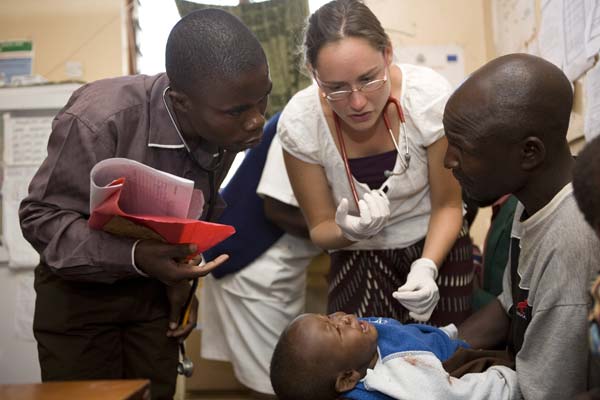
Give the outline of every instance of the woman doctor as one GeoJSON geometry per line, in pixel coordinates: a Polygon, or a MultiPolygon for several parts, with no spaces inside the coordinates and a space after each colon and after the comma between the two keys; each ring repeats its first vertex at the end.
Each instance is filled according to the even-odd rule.
{"type": "Polygon", "coordinates": [[[311,238],[316,245],[331,252],[331,268],[329,278],[328,312],[342,311],[359,315],[392,317],[404,322],[410,317],[422,321],[429,321],[440,297],[436,277],[445,273],[448,289],[431,321],[436,324],[457,323],[468,315],[470,307],[471,242],[462,226],[462,204],[460,188],[450,171],[444,168],[443,159],[447,144],[442,125],[443,109],[451,88],[444,78],[428,68],[394,64],[391,42],[375,15],[359,0],[333,0],[310,16],[303,43],[306,64],[316,84],[297,93],[286,106],[279,121],[278,131],[291,184],[309,226],[311,238]]]}

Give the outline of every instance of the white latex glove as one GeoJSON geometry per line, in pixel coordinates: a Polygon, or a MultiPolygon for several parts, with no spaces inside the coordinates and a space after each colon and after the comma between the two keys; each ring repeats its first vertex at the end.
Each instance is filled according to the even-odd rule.
{"type": "Polygon", "coordinates": [[[360,241],[371,237],[380,232],[386,224],[390,215],[389,201],[385,193],[378,190],[372,190],[364,195],[358,204],[359,208],[360,216],[356,216],[348,215],[348,201],[345,197],[340,202],[336,211],[335,221],[342,231],[342,234],[348,239],[354,241],[360,241]]]}
{"type": "Polygon", "coordinates": [[[409,311],[409,316],[418,321],[428,321],[439,299],[439,290],[435,281],[439,272],[434,262],[430,259],[424,258],[420,258],[413,262],[405,284],[397,289],[392,295],[397,300],[409,311]]]}

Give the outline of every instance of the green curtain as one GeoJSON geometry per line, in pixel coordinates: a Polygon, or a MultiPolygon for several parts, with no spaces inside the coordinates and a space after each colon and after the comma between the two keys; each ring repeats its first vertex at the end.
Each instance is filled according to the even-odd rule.
{"type": "Polygon", "coordinates": [[[225,10],[238,17],[256,34],[264,49],[269,63],[273,89],[269,102],[269,108],[267,112],[269,116],[282,109],[290,98],[298,91],[308,86],[312,81],[300,70],[301,57],[300,48],[304,24],[308,15],[308,0],[273,0],[256,3],[241,4],[237,6],[221,6],[206,4],[202,4],[184,0],[175,0],[179,13],[182,17],[195,10],[207,8],[217,8],[225,10]]]}

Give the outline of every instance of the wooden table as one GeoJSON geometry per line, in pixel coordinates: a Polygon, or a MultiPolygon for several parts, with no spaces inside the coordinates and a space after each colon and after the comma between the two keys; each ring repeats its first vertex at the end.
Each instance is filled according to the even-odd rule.
{"type": "Polygon", "coordinates": [[[57,400],[74,399],[97,400],[150,400],[150,382],[147,380],[100,380],[98,381],[79,381],[49,382],[33,384],[6,384],[0,385],[0,399],[21,400],[57,400]]]}

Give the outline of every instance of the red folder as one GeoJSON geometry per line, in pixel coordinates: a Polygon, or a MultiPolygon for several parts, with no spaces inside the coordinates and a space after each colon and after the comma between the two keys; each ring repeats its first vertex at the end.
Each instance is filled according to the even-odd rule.
{"type": "MultiPolygon", "coordinates": [[[[235,233],[235,228],[229,225],[220,224],[196,220],[165,216],[129,214],[123,211],[119,205],[119,201],[123,186],[94,209],[89,220],[89,226],[94,229],[100,229],[118,235],[143,239],[154,239],[173,244],[195,243],[199,252],[203,252],[224,240],[235,233]]],[[[124,177],[111,182],[111,186],[119,185],[124,183],[124,177]]]]}

